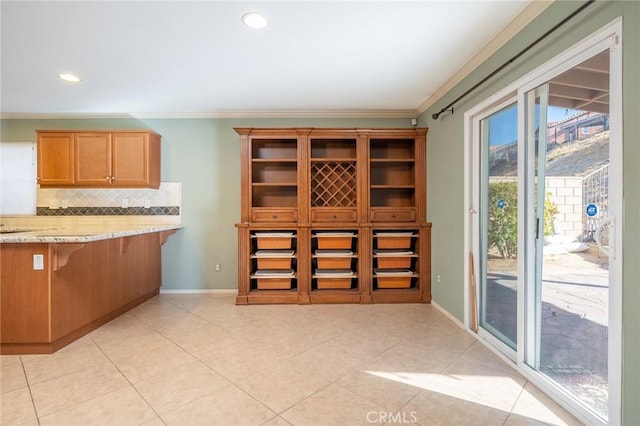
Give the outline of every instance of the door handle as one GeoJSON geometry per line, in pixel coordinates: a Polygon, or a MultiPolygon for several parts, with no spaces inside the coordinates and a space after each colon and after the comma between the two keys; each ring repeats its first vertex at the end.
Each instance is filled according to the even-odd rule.
{"type": "Polygon", "coordinates": [[[597,245],[608,258],[612,260],[615,259],[615,252],[614,237],[615,233],[610,231],[615,227],[615,217],[606,217],[601,221],[596,230],[594,236],[595,241],[597,245]],[[609,240],[609,246],[604,246],[601,241],[602,231],[606,225],[610,225],[609,240]]]}

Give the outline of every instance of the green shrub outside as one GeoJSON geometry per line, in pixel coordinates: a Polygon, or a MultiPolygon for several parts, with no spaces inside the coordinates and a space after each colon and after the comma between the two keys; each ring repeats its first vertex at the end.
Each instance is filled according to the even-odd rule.
{"type": "MultiPolygon", "coordinates": [[[[512,258],[517,256],[517,182],[491,182],[489,186],[488,209],[488,248],[495,247],[503,258],[512,258]]],[[[544,224],[543,228],[545,237],[553,234],[553,220],[558,211],[556,204],[549,200],[550,193],[547,193],[545,199],[544,220],[544,224]]]]}

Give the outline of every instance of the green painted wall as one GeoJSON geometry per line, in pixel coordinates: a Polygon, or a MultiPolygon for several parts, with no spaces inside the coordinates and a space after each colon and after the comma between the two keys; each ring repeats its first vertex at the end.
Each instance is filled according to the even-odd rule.
{"type": "Polygon", "coordinates": [[[441,274],[441,284],[432,280],[433,300],[461,320],[463,319],[463,290],[467,281],[463,271],[465,257],[463,228],[466,215],[464,208],[464,157],[463,117],[466,111],[621,15],[623,19],[623,65],[624,211],[623,308],[623,420],[626,425],[640,425],[640,137],[640,29],[640,1],[616,1],[598,2],[562,29],[510,66],[456,106],[454,115],[445,113],[435,122],[431,116],[510,58],[578,7],[583,2],[557,1],[547,10],[440,100],[419,118],[419,125],[429,127],[428,148],[428,220],[433,223],[432,246],[432,265],[433,275],[441,274]]]}
{"type": "MultiPolygon", "coordinates": [[[[418,125],[429,127],[428,142],[428,220],[433,223],[432,248],[432,275],[441,275],[441,283],[433,281],[433,299],[461,321],[463,317],[463,290],[467,279],[463,276],[464,248],[463,224],[466,216],[463,207],[463,118],[464,112],[619,16],[624,18],[623,48],[624,52],[624,217],[623,326],[623,416],[626,425],[640,424],[640,212],[640,92],[640,1],[615,1],[599,2],[571,24],[534,49],[456,106],[455,114],[443,114],[438,121],[431,120],[431,115],[503,63],[581,4],[571,1],[556,1],[552,6],[420,117],[418,125]]],[[[236,289],[236,235],[234,225],[239,218],[240,192],[240,172],[239,143],[233,127],[410,127],[407,119],[130,119],[36,120],[0,120],[0,141],[34,141],[36,129],[72,129],[148,128],[163,135],[162,156],[162,180],[182,182],[183,229],[169,239],[163,253],[164,289],[236,289]],[[222,265],[222,272],[214,272],[216,262],[222,265]]]]}
{"type": "Polygon", "coordinates": [[[240,143],[233,127],[410,127],[410,119],[181,119],[130,119],[49,119],[43,120],[17,119],[0,121],[0,139],[4,142],[35,141],[35,129],[150,129],[162,135],[162,181],[182,181],[182,230],[170,237],[163,250],[163,289],[180,290],[223,289],[237,289],[237,238],[234,224],[240,220],[240,143]],[[221,264],[221,272],[215,272],[214,264],[221,264]]]}

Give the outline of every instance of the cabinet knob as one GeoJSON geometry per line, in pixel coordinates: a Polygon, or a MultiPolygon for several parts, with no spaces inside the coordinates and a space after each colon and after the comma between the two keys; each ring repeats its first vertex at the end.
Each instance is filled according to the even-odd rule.
{"type": "Polygon", "coordinates": [[[396,214],[392,214],[391,216],[392,218],[396,218],[396,214]]]}
{"type": "Polygon", "coordinates": [[[108,176],[105,178],[107,181],[110,181],[111,178],[108,176]]]}
{"type": "Polygon", "coordinates": [[[274,214],[273,216],[272,214],[272,218],[274,219],[277,219],[278,216],[274,214]]]}
{"type": "Polygon", "coordinates": [[[333,215],[333,219],[337,219],[337,215],[333,215]]]}

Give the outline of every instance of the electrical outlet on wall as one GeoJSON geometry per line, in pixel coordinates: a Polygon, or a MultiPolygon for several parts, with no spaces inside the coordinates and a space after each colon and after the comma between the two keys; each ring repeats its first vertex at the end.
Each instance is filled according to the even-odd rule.
{"type": "Polygon", "coordinates": [[[33,257],[33,270],[44,270],[44,255],[42,254],[34,254],[33,257]]]}
{"type": "Polygon", "coordinates": [[[121,200],[121,207],[123,208],[127,208],[129,207],[129,203],[127,198],[125,198],[121,200]]]}

